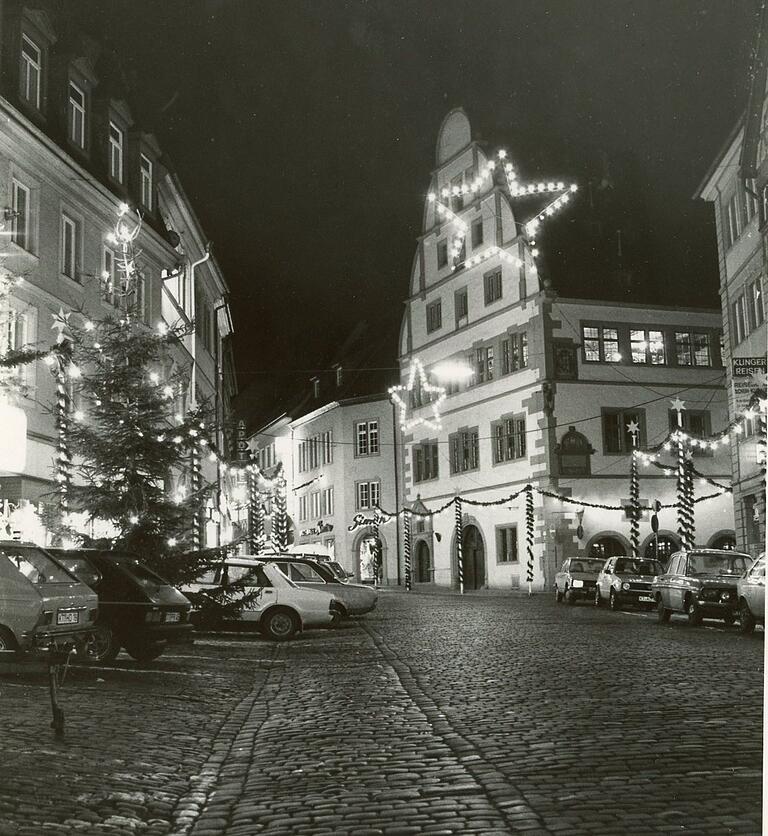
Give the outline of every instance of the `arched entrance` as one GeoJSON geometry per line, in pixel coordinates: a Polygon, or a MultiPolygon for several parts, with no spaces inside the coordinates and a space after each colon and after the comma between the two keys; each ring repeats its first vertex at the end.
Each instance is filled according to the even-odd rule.
{"type": "Polygon", "coordinates": [[[380,540],[371,535],[367,535],[360,539],[357,552],[358,568],[360,582],[366,584],[375,584],[380,580],[381,574],[381,555],[382,553],[380,540]]]}
{"type": "Polygon", "coordinates": [[[598,536],[592,540],[588,550],[588,558],[605,559],[616,556],[623,556],[627,555],[627,550],[624,541],[617,536],[607,533],[598,536]]]}
{"type": "Polygon", "coordinates": [[[735,550],[736,546],[736,542],[735,533],[732,531],[720,531],[711,538],[708,548],[726,550],[735,550]]]}
{"type": "Polygon", "coordinates": [[[470,524],[464,527],[462,534],[463,556],[463,574],[465,591],[479,589],[485,584],[485,552],[483,539],[480,530],[474,525],[470,524]]]}
{"type": "Polygon", "coordinates": [[[647,559],[656,559],[665,567],[666,567],[672,554],[680,549],[680,542],[678,538],[670,532],[660,531],[657,536],[650,536],[646,542],[643,555],[647,559]]]}
{"type": "Polygon", "coordinates": [[[415,561],[415,581],[418,583],[427,583],[431,581],[431,568],[430,549],[426,540],[422,539],[416,544],[415,561]]]}

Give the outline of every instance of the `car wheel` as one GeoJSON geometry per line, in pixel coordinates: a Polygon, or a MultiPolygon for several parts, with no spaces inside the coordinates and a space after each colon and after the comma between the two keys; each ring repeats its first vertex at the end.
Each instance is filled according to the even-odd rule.
{"type": "Polygon", "coordinates": [[[139,662],[144,663],[152,661],[156,659],[163,653],[164,645],[149,641],[129,644],[125,646],[126,650],[133,659],[139,662]]]}
{"type": "Polygon", "coordinates": [[[732,626],[735,621],[735,615],[732,613],[728,613],[722,618],[726,626],[732,626]]]}
{"type": "Polygon", "coordinates": [[[557,603],[562,603],[563,599],[563,594],[556,586],[555,591],[555,598],[557,603]]]}
{"type": "Polygon", "coordinates": [[[571,606],[575,604],[575,596],[572,589],[566,587],[564,594],[564,601],[567,605],[571,606]]]}
{"type": "Polygon", "coordinates": [[[602,606],[602,600],[600,594],[599,587],[596,586],[595,590],[594,601],[594,605],[598,608],[602,606]]]}
{"type": "Polygon", "coordinates": [[[753,615],[746,600],[742,598],[739,603],[740,631],[744,634],[749,634],[753,632],[756,624],[756,620],[753,615]]]}
{"type": "Polygon", "coordinates": [[[120,650],[120,644],[111,628],[106,625],[100,625],[95,628],[91,639],[82,644],[77,646],[77,653],[87,662],[104,664],[114,661],[120,650]]]}
{"type": "Polygon", "coordinates": [[[689,596],[689,597],[686,601],[686,611],[688,618],[689,624],[693,626],[699,626],[702,622],[702,617],[701,610],[695,598],[689,596]]]}
{"type": "Polygon", "coordinates": [[[613,587],[610,591],[609,602],[609,606],[610,610],[614,611],[621,611],[621,606],[618,597],[613,587]]]}
{"type": "Polygon", "coordinates": [[[329,627],[334,628],[339,627],[343,621],[348,619],[349,615],[344,607],[338,604],[332,611],[332,619],[329,627]]]}
{"type": "Polygon", "coordinates": [[[280,608],[275,608],[267,611],[261,620],[261,630],[266,637],[276,641],[285,641],[293,638],[298,631],[299,627],[298,620],[295,614],[289,610],[280,608]]]}
{"type": "Polygon", "coordinates": [[[14,653],[13,657],[6,656],[6,660],[10,658],[14,658],[19,649],[18,644],[13,634],[9,629],[0,626],[0,651],[7,653],[14,653]]]}
{"type": "Polygon", "coordinates": [[[658,623],[666,623],[670,621],[671,611],[663,605],[663,600],[661,596],[659,596],[657,605],[658,623]]]}

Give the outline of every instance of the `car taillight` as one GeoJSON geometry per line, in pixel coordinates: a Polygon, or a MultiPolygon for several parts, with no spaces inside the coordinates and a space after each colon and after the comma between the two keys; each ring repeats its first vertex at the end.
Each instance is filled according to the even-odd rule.
{"type": "Polygon", "coordinates": [[[36,626],[43,626],[52,624],[53,615],[53,611],[43,611],[38,619],[36,626]]]}
{"type": "Polygon", "coordinates": [[[145,622],[160,622],[162,619],[162,615],[161,611],[157,610],[152,610],[147,612],[145,618],[145,622]]]}

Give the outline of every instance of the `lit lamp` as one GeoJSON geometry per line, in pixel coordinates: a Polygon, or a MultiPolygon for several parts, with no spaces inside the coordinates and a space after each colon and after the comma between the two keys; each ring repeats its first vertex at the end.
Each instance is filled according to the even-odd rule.
{"type": "Polygon", "coordinates": [[[21,408],[4,403],[0,403],[0,471],[7,471],[18,473],[24,471],[26,460],[27,426],[26,414],[21,408]]]}

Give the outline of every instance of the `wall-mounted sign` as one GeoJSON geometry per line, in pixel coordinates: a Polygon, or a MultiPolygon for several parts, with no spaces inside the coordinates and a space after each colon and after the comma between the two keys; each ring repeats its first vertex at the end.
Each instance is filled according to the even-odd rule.
{"type": "Polygon", "coordinates": [[[765,386],[765,377],[768,370],[768,358],[764,357],[746,357],[732,358],[732,383],[734,394],[736,412],[742,412],[748,408],[751,399],[756,390],[765,386]]]}
{"type": "Polygon", "coordinates": [[[377,508],[374,511],[374,517],[366,517],[361,513],[356,514],[353,519],[352,525],[348,526],[348,531],[353,531],[360,527],[372,526],[376,525],[380,526],[390,522],[393,518],[377,508]]]}

